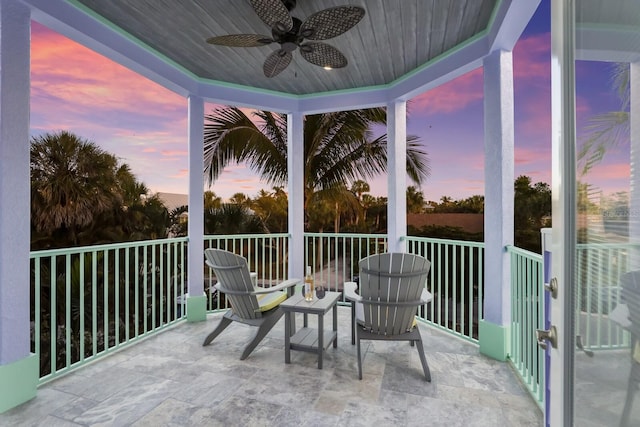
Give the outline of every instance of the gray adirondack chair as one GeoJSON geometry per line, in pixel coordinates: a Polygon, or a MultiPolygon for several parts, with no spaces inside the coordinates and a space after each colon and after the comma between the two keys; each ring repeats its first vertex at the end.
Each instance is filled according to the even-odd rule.
{"type": "Polygon", "coordinates": [[[431,381],[431,376],[425,355],[421,335],[415,323],[416,308],[430,301],[433,296],[424,288],[430,267],[430,262],[422,256],[402,253],[381,253],[362,259],[359,263],[359,292],[356,294],[356,284],[352,282],[345,283],[345,297],[355,304],[354,316],[357,346],[358,374],[362,380],[361,340],[409,341],[417,347],[426,381],[431,381]]]}
{"type": "Polygon", "coordinates": [[[217,249],[205,249],[206,264],[214,270],[218,282],[214,287],[220,292],[224,293],[231,304],[231,309],[227,311],[216,328],[204,339],[203,346],[210,344],[233,321],[259,328],[257,332],[245,348],[240,359],[245,360],[284,314],[279,304],[293,293],[293,287],[301,281],[297,279],[290,279],[270,288],[261,288],[255,286],[248,268],[246,259],[230,252],[217,249]]]}
{"type": "Polygon", "coordinates": [[[632,271],[626,273],[620,278],[622,290],[622,299],[628,306],[630,326],[627,328],[631,334],[631,356],[630,361],[631,367],[629,376],[626,396],[620,423],[620,427],[626,427],[630,425],[630,416],[634,398],[640,384],[640,357],[638,354],[637,343],[640,338],[640,271],[632,271]]]}

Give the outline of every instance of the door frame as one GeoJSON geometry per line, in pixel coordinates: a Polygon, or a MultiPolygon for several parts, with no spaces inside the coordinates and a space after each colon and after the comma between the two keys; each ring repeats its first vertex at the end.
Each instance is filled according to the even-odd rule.
{"type": "Polygon", "coordinates": [[[550,394],[549,411],[545,416],[545,424],[551,426],[572,426],[574,418],[574,363],[575,335],[573,317],[575,310],[575,261],[576,239],[576,166],[575,81],[575,0],[551,0],[551,83],[552,177],[552,258],[551,275],[557,279],[558,289],[557,299],[551,298],[551,322],[557,329],[557,348],[549,346],[550,356],[550,394]]]}

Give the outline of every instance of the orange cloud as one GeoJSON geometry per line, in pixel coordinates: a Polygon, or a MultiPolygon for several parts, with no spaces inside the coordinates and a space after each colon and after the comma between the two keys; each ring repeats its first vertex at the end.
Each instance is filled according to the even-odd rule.
{"type": "Polygon", "coordinates": [[[483,70],[479,68],[416,97],[411,100],[410,109],[411,113],[422,114],[451,113],[462,110],[468,106],[483,99],[483,70]]]}
{"type": "Polygon", "coordinates": [[[35,107],[47,108],[48,114],[56,114],[55,106],[65,102],[71,111],[78,113],[90,111],[97,115],[102,110],[113,110],[138,114],[142,111],[149,116],[162,117],[169,111],[180,109],[186,110],[187,103],[184,98],[167,90],[159,85],[92,51],[34,22],[32,26],[32,49],[31,53],[32,89],[32,97],[36,98],[38,103],[35,107]],[[153,104],[155,108],[148,108],[153,104]]]}
{"type": "Polygon", "coordinates": [[[550,153],[548,150],[538,149],[530,147],[515,147],[514,154],[514,160],[515,164],[519,166],[537,163],[540,162],[545,162],[550,160],[550,153]]]}
{"type": "Polygon", "coordinates": [[[587,177],[590,180],[600,181],[605,180],[630,180],[630,163],[618,163],[616,164],[600,164],[596,166],[588,172],[587,177]]]}
{"type": "Polygon", "coordinates": [[[163,156],[172,157],[177,157],[175,156],[181,157],[185,156],[189,153],[188,152],[184,150],[162,150],[161,153],[163,156]]]}
{"type": "Polygon", "coordinates": [[[516,44],[513,51],[514,65],[514,78],[519,79],[525,79],[529,85],[536,79],[549,84],[550,78],[550,33],[544,33],[520,39],[516,44]]]}
{"type": "Polygon", "coordinates": [[[187,177],[188,175],[188,169],[180,169],[176,174],[169,176],[172,178],[180,178],[187,177]]]}

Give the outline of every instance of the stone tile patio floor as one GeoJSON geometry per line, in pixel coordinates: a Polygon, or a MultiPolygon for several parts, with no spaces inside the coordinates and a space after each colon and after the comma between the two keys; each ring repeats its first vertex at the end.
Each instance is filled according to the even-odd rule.
{"type": "MultiPolygon", "coordinates": [[[[202,341],[218,322],[221,314],[209,315],[206,322],[194,323],[183,322],[163,332],[58,379],[41,386],[35,399],[0,415],[0,425],[23,426],[299,426],[424,426],[542,426],[542,413],[508,365],[480,355],[476,346],[428,326],[420,326],[432,378],[432,383],[425,383],[417,351],[405,342],[363,342],[363,381],[357,378],[356,346],[351,345],[348,307],[339,307],[339,325],[338,348],[326,350],[323,370],[318,370],[315,355],[292,351],[292,364],[284,364],[284,324],[282,319],[245,362],[238,360],[243,347],[255,329],[234,323],[208,347],[202,347],[202,341]]],[[[330,325],[330,316],[324,322],[330,325]]]]}

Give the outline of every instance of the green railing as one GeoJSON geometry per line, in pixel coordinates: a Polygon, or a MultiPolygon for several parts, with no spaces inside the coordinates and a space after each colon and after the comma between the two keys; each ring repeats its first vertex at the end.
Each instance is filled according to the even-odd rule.
{"type": "Polygon", "coordinates": [[[544,329],[544,297],[542,256],[538,254],[508,245],[507,250],[510,256],[511,276],[511,323],[510,327],[511,339],[509,355],[509,360],[535,400],[542,406],[544,401],[544,351],[538,347],[535,334],[537,329],[544,329]]]}
{"type": "Polygon", "coordinates": [[[46,381],[177,321],[184,316],[181,298],[186,292],[186,239],[182,238],[40,251],[30,253],[32,313],[31,350],[40,356],[40,381],[46,381]]]}
{"type": "Polygon", "coordinates": [[[627,243],[590,243],[588,244],[578,244],[576,250],[576,275],[578,286],[576,290],[576,301],[578,308],[576,315],[576,334],[580,334],[584,347],[595,350],[626,348],[630,346],[629,332],[625,331],[617,324],[608,319],[608,313],[613,310],[621,298],[620,277],[632,269],[630,262],[632,251],[640,250],[640,245],[627,243]]]}
{"type": "MultiPolygon", "coordinates": [[[[233,235],[206,235],[204,244],[205,248],[214,248],[226,250],[242,256],[247,259],[249,270],[258,274],[257,282],[259,286],[268,287],[276,284],[286,279],[288,272],[288,259],[289,235],[285,233],[277,234],[255,234],[233,235]]],[[[224,296],[218,297],[218,293],[213,287],[217,281],[208,267],[204,267],[205,287],[208,303],[207,307],[209,311],[224,309],[229,307],[224,296]]]]}
{"type": "MultiPolygon", "coordinates": [[[[187,238],[180,238],[33,252],[30,254],[32,297],[32,351],[39,355],[41,382],[49,380],[164,328],[184,318],[184,296],[187,291],[187,238]]],[[[478,343],[478,321],[483,318],[484,243],[413,237],[405,239],[407,252],[422,255],[431,261],[432,266],[426,286],[435,298],[418,312],[423,321],[472,342],[478,343]]],[[[628,333],[609,321],[607,315],[619,301],[620,276],[630,270],[630,252],[639,247],[629,244],[578,244],[577,251],[578,302],[577,331],[582,334],[584,346],[593,349],[609,349],[629,346],[628,333]]],[[[541,255],[509,246],[507,250],[511,258],[511,345],[508,358],[534,398],[542,405],[544,394],[544,353],[536,346],[535,329],[543,329],[544,301],[541,255]]],[[[340,291],[344,282],[357,280],[359,259],[387,250],[387,236],[372,234],[305,233],[305,264],[312,266],[316,282],[328,289],[340,291]]],[[[225,249],[246,257],[251,270],[257,272],[259,285],[268,287],[287,278],[289,234],[206,236],[204,246],[225,249]]],[[[203,264],[205,285],[210,311],[228,308],[226,300],[213,289],[215,279],[203,264]]]]}
{"type": "Polygon", "coordinates": [[[406,237],[407,252],[423,256],[431,261],[431,269],[426,286],[433,295],[433,299],[420,313],[423,319],[428,323],[460,337],[478,343],[478,328],[479,320],[483,318],[482,306],[484,277],[484,243],[478,242],[414,237],[406,237]]]}
{"type": "Polygon", "coordinates": [[[357,280],[358,273],[358,261],[370,255],[385,252],[387,248],[387,236],[378,234],[316,233],[305,233],[305,264],[311,266],[316,286],[322,286],[331,291],[342,291],[344,282],[357,280]]]}

